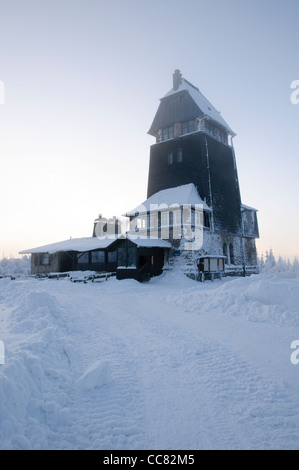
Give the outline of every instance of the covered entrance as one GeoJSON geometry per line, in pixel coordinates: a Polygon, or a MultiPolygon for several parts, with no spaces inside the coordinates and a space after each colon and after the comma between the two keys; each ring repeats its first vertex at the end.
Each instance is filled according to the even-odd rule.
{"type": "Polygon", "coordinates": [[[149,279],[154,276],[160,275],[163,271],[164,262],[171,247],[170,243],[160,239],[143,238],[139,237],[135,239],[127,237],[127,238],[119,242],[118,251],[118,257],[117,280],[132,278],[141,282],[149,279]]]}

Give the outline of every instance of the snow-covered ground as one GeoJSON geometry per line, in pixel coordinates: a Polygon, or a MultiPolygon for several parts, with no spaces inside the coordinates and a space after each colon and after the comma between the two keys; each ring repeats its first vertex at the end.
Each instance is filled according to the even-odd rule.
{"type": "Polygon", "coordinates": [[[299,365],[292,364],[290,357],[299,358],[291,347],[292,342],[299,339],[299,281],[294,274],[277,276],[257,275],[246,278],[229,278],[199,284],[178,273],[168,272],[144,284],[132,280],[117,281],[115,277],[103,282],[75,283],[66,278],[58,280],[25,278],[0,278],[0,339],[5,345],[5,363],[0,366],[0,449],[7,449],[246,449],[299,449],[299,365]]]}

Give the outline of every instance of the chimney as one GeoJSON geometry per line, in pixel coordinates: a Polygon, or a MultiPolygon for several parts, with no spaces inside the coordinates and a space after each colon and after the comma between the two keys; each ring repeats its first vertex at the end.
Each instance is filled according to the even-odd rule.
{"type": "Polygon", "coordinates": [[[176,91],[179,87],[182,82],[182,73],[181,75],[180,70],[176,69],[173,74],[173,90],[176,91]]]}

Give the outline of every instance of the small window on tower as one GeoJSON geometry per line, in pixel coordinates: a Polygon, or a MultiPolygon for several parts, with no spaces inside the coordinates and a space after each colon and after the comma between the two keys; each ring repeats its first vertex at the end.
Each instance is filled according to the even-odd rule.
{"type": "Polygon", "coordinates": [[[182,134],[184,135],[188,133],[188,122],[183,122],[182,127],[182,134]]]}
{"type": "Polygon", "coordinates": [[[168,155],[168,165],[169,165],[173,164],[173,154],[171,151],[168,155]]]}
{"type": "Polygon", "coordinates": [[[177,161],[178,163],[182,162],[183,159],[182,148],[179,148],[177,152],[177,161]]]}
{"type": "Polygon", "coordinates": [[[194,120],[190,120],[188,123],[188,127],[189,133],[192,132],[194,132],[195,128],[194,130],[194,120]]]}
{"type": "Polygon", "coordinates": [[[168,139],[168,129],[166,128],[162,130],[162,140],[164,141],[168,139]]]}
{"type": "Polygon", "coordinates": [[[204,211],[204,226],[208,228],[210,227],[210,220],[209,213],[206,211],[204,211]]]}
{"type": "Polygon", "coordinates": [[[172,127],[169,127],[162,129],[162,141],[163,141],[175,138],[174,137],[174,126],[170,126],[172,127]]]}

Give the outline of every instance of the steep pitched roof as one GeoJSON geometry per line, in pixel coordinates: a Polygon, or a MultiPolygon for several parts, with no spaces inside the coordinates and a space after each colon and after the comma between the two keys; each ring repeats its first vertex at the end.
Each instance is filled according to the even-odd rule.
{"type": "MultiPolygon", "coordinates": [[[[206,117],[216,122],[227,131],[230,135],[234,136],[236,135],[221,115],[221,114],[205,97],[198,88],[193,85],[188,81],[182,77],[181,78],[176,87],[172,88],[168,93],[161,98],[161,102],[160,106],[149,131],[150,134],[157,130],[158,130],[159,112],[163,111],[162,110],[163,104],[167,102],[169,98],[175,95],[180,93],[187,92],[188,96],[191,97],[193,104],[193,114],[194,112],[194,105],[196,106],[197,112],[197,116],[192,117],[206,117]]],[[[188,106],[190,109],[190,105],[188,102],[188,106]]]]}

